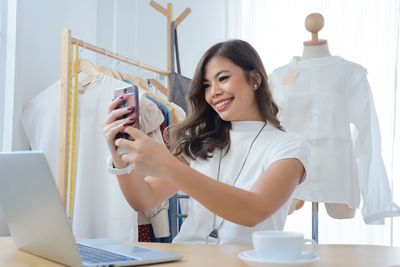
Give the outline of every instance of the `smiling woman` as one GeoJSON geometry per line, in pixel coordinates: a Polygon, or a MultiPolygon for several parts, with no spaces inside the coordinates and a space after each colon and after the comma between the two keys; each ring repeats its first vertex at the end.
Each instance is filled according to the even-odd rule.
{"type": "Polygon", "coordinates": [[[266,121],[276,128],[282,130],[280,123],[277,118],[278,109],[272,98],[265,69],[259,55],[251,45],[241,40],[233,40],[214,45],[208,50],[200,61],[192,81],[189,97],[191,112],[186,120],[175,128],[175,139],[179,141],[176,148],[176,154],[183,152],[190,157],[200,149],[199,155],[203,158],[207,158],[208,153],[212,153],[215,147],[229,145],[228,130],[230,126],[229,121],[266,121]]]}
{"type": "Polygon", "coordinates": [[[189,89],[189,116],[174,128],[174,148],[172,153],[134,127],[128,126],[119,118],[125,111],[117,108],[122,100],[116,99],[110,104],[109,115],[105,123],[104,131],[115,168],[123,169],[128,163],[135,166],[133,170],[117,176],[122,191],[129,204],[136,210],[143,211],[167,199],[178,191],[183,191],[191,197],[191,204],[188,215],[173,242],[182,243],[251,243],[251,236],[254,231],[268,229],[279,230],[283,229],[292,195],[297,185],[303,181],[306,175],[309,153],[308,146],[294,134],[283,131],[276,117],[278,110],[272,99],[264,66],[258,54],[250,44],[241,40],[233,40],[216,44],[206,51],[198,65],[189,89]],[[114,142],[115,136],[119,132],[125,132],[130,135],[130,139],[119,139],[114,142]],[[120,157],[116,151],[116,147],[123,147],[128,153],[120,157]]]}

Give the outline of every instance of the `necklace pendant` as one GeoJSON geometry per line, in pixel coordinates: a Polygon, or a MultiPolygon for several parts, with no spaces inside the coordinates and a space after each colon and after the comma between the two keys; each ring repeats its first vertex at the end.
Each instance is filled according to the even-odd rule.
{"type": "Polygon", "coordinates": [[[213,229],[208,236],[213,238],[218,239],[218,229],[213,229]]]}
{"type": "Polygon", "coordinates": [[[211,245],[218,245],[220,240],[219,239],[218,229],[213,229],[210,233],[206,238],[206,241],[205,239],[206,244],[211,245]]]}

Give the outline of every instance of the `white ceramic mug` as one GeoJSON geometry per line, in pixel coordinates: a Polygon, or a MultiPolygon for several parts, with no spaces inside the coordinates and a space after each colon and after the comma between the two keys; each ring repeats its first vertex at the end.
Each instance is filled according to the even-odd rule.
{"type": "Polygon", "coordinates": [[[264,231],[257,231],[252,234],[253,245],[257,257],[263,260],[274,262],[295,261],[303,259],[309,259],[316,256],[316,251],[317,245],[315,241],[310,239],[304,239],[304,234],[296,232],[278,231],[272,231],[266,230],[264,231]],[[306,251],[304,244],[309,243],[311,244],[311,250],[306,251]]]}

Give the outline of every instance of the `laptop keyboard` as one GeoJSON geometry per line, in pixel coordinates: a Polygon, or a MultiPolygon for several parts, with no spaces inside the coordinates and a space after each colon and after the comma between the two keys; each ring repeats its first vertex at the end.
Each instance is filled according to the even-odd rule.
{"type": "Polygon", "coordinates": [[[107,251],[83,245],[78,243],[78,248],[83,262],[93,264],[99,263],[116,262],[120,262],[124,261],[135,260],[135,258],[125,256],[107,251]]]}

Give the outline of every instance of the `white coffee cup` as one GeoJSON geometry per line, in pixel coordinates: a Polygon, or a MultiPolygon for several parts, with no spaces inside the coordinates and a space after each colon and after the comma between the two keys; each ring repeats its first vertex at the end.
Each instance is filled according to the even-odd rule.
{"type": "Polygon", "coordinates": [[[257,231],[252,234],[253,244],[256,256],[263,260],[274,262],[297,261],[303,259],[308,259],[312,258],[316,256],[316,251],[317,245],[315,241],[310,239],[304,239],[304,235],[298,232],[274,231],[265,230],[263,231],[257,231]],[[306,242],[311,244],[311,250],[305,250],[305,246],[306,242]]]}

